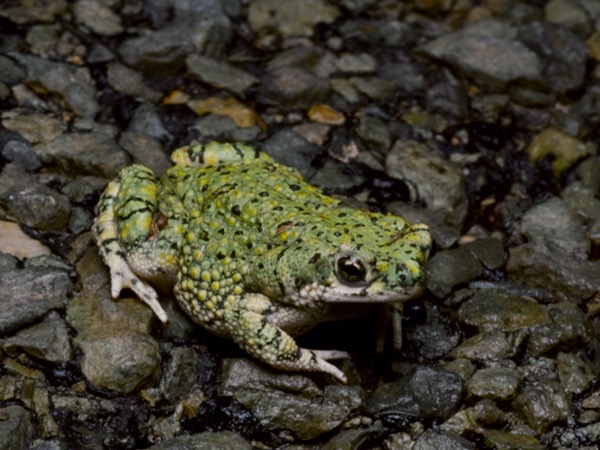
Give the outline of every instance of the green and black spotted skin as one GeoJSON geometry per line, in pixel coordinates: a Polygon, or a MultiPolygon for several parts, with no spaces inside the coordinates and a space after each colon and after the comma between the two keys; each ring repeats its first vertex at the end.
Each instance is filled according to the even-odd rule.
{"type": "Polygon", "coordinates": [[[321,322],[351,315],[352,304],[398,302],[420,295],[426,284],[425,264],[431,245],[431,236],[425,224],[409,225],[403,218],[349,208],[305,182],[294,169],[278,164],[266,154],[245,145],[214,143],[177,149],[172,156],[175,165],[159,180],[143,165],[125,167],[102,195],[93,229],[100,251],[111,272],[113,296],[117,297],[122,288],[131,287],[164,321],[168,320],[151,285],[171,285],[179,304],[194,321],[217,334],[231,338],[250,354],[274,367],[283,369],[323,371],[345,380],[344,373],[326,360],[346,355],[336,351],[312,351],[298,347],[293,337],[321,322]]]}

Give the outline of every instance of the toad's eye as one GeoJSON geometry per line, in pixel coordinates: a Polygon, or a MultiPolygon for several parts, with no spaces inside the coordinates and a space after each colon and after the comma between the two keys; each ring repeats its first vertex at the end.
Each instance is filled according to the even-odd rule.
{"type": "Polygon", "coordinates": [[[355,283],[363,281],[366,278],[367,270],[363,262],[358,257],[351,255],[340,257],[337,262],[337,272],[342,281],[346,281],[351,283],[355,283]]]}

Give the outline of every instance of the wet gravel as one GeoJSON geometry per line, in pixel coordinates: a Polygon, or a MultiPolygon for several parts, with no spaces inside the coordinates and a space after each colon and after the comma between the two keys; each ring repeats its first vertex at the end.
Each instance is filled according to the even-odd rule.
{"type": "Polygon", "coordinates": [[[35,2],[13,0],[0,4],[0,449],[276,448],[289,449],[490,449],[597,448],[600,435],[600,6],[596,0],[389,1],[385,0],[172,0],[168,1],[90,0],[35,2]],[[299,171],[312,183],[358,207],[387,211],[430,226],[436,245],[428,266],[429,286],[423,297],[404,304],[401,339],[386,337],[377,311],[355,321],[324,324],[299,339],[304,347],[346,349],[353,358],[338,362],[351,381],[344,387],[323,375],[276,372],[250,359],[235,346],[196,328],[181,312],[167,292],[163,302],[171,320],[164,328],[136,298],[111,299],[108,275],[90,233],[94,207],[106,183],[126,164],[143,163],[160,175],[169,167],[168,154],[180,145],[214,140],[252,144],[299,171]]]}

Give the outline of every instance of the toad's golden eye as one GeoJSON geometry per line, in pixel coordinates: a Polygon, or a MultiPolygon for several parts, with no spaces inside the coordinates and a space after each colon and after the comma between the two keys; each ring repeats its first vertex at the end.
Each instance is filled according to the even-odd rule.
{"type": "Polygon", "coordinates": [[[339,257],[337,264],[337,272],[340,278],[340,281],[346,281],[350,283],[355,283],[363,281],[367,274],[367,269],[361,260],[355,256],[351,255],[339,257]]]}

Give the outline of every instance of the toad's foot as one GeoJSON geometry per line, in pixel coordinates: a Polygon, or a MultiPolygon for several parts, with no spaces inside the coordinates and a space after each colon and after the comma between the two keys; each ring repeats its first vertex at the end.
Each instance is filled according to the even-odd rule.
{"type": "Polygon", "coordinates": [[[275,368],[293,371],[311,371],[328,373],[344,383],[348,382],[344,372],[326,360],[344,358],[349,356],[346,352],[333,350],[311,350],[299,347],[293,338],[283,330],[266,319],[265,315],[279,307],[272,304],[268,298],[259,294],[252,294],[247,296],[225,314],[225,319],[232,337],[237,344],[251,355],[275,368]]]}

